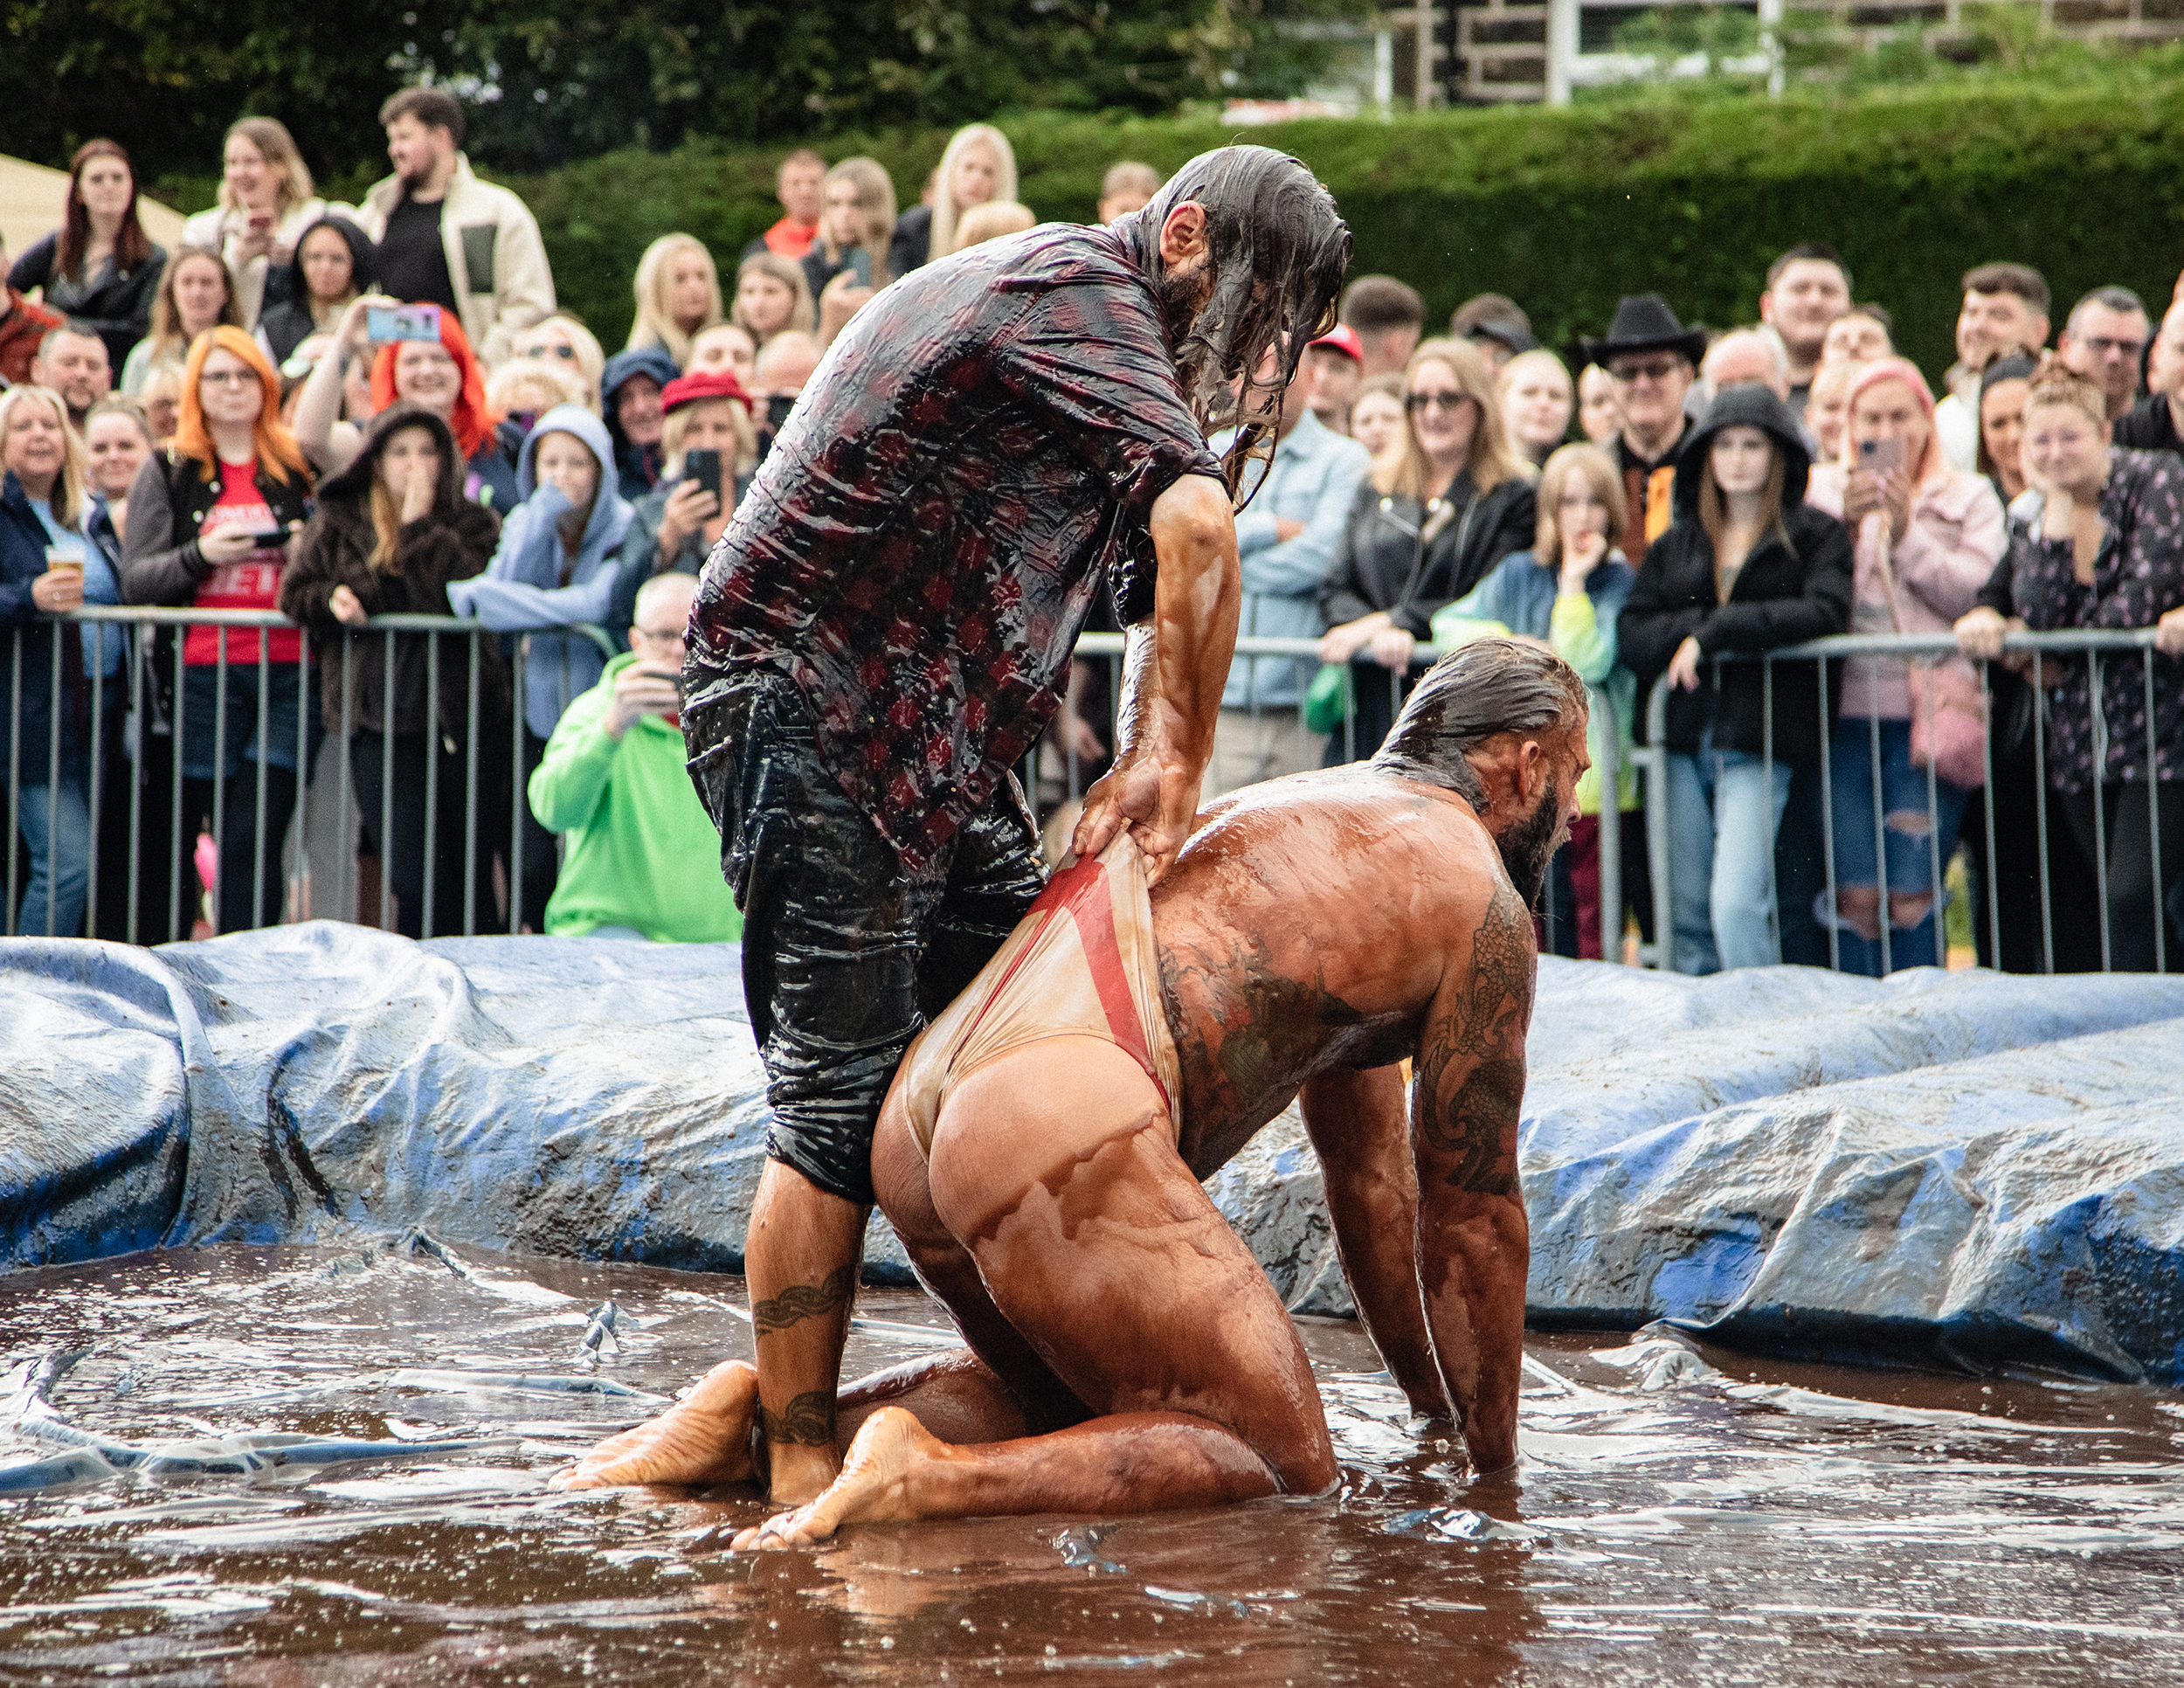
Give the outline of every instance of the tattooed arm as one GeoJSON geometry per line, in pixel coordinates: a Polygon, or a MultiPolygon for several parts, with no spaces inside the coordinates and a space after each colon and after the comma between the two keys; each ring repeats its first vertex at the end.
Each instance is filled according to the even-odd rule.
{"type": "Polygon", "coordinates": [[[1517,1166],[1517,1139],[1525,1076],[1525,1048],[1536,966],[1532,923],[1519,896],[1497,875],[1482,920],[1451,967],[1427,1017],[1413,1089],[1412,1146],[1419,1193],[1415,1267],[1436,1362],[1477,1473],[1495,1472],[1514,1463],[1529,1239],[1517,1166]]]}
{"type": "Polygon", "coordinates": [[[1399,1068],[1340,1069],[1317,1075],[1306,1083],[1299,1098],[1305,1127],[1321,1162],[1327,1206],[1340,1261],[1359,1315],[1393,1378],[1419,1416],[1446,1419],[1451,1415],[1426,1325],[1413,1249],[1418,1211],[1417,1186],[1405,1124],[1403,1081],[1399,1068]]]}

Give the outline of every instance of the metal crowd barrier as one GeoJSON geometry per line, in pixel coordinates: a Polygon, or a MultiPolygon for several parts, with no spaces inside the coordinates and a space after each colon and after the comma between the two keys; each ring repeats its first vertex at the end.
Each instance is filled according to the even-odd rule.
{"type": "MultiPolygon", "coordinates": [[[[2138,661],[2143,675],[2146,729],[2144,749],[2153,889],[2155,971],[2166,973],[2167,940],[2160,805],[2157,799],[2153,628],[2010,633],[2003,649],[2029,654],[2036,837],[2042,972],[2055,972],[2056,938],[2048,830],[2046,662],[2058,657],[2084,657],[2088,661],[2098,799],[2091,806],[2096,846],[2094,869],[2103,972],[2111,970],[2113,936],[2109,903],[2105,805],[2098,797],[2111,739],[2103,709],[2102,666],[2105,654],[2138,661]]],[[[1715,663],[1758,661],[1762,666],[1764,777],[1772,780],[1773,678],[1777,664],[1808,660],[1816,665],[1820,707],[1821,832],[1828,908],[1835,910],[1837,900],[1831,756],[1835,723],[1829,716],[1828,663],[1835,660],[1938,658],[1957,654],[1954,638],[1945,633],[1835,636],[1752,656],[1718,658],[1715,663]]],[[[1654,959],[1665,965],[1671,921],[1673,855],[1669,841],[1665,723],[1668,683],[1665,675],[1655,683],[1647,702],[1648,741],[1635,759],[1647,782],[1646,812],[1658,937],[1654,959]]],[[[1992,728],[1983,749],[1984,883],[1990,954],[2002,953],[1992,728]]],[[[1882,972],[1892,965],[1879,718],[1870,724],[1882,972]]],[[[1947,897],[1939,838],[1938,774],[1928,765],[1926,815],[1937,954],[1943,951],[1942,922],[1947,897]]],[[[1830,968],[1841,969],[1841,926],[1832,919],[1826,927],[1830,968]]],[[[1988,661],[1973,661],[1990,720],[1994,696],[1988,661]]],[[[1770,895],[1780,923],[1776,856],[1769,849],[1770,895]]]]}
{"type": "MultiPolygon", "coordinates": [[[[270,612],[167,608],[87,606],[43,626],[14,627],[7,750],[8,831],[4,931],[13,936],[23,884],[22,846],[16,825],[27,760],[39,749],[22,742],[23,659],[30,640],[49,637],[54,640],[49,682],[50,723],[45,751],[48,781],[59,778],[62,766],[61,739],[64,661],[74,654],[64,630],[70,626],[117,626],[128,637],[124,675],[112,681],[95,671],[90,677],[88,751],[93,759],[87,788],[91,852],[86,930],[99,930],[100,848],[106,781],[102,763],[110,730],[107,713],[118,705],[136,723],[135,737],[119,753],[133,763],[144,754],[149,728],[149,667],[161,635],[170,633],[176,675],[183,673],[183,643],[190,627],[240,630],[294,629],[294,623],[270,612]],[[107,692],[119,688],[123,696],[110,701],[107,692]]],[[[364,627],[343,633],[338,651],[322,658],[342,664],[343,719],[321,724],[339,743],[325,749],[339,758],[337,832],[346,839],[354,792],[356,638],[365,633],[419,636],[427,640],[427,713],[433,741],[439,738],[441,644],[451,637],[467,641],[468,660],[464,706],[467,725],[463,811],[463,935],[473,935],[492,911],[476,908],[477,865],[481,848],[491,847],[480,835],[480,655],[487,638],[508,639],[512,704],[509,723],[511,779],[506,882],[511,930],[520,918],[522,900],[525,763],[524,696],[527,654],[525,637],[494,634],[479,621],[450,617],[400,615],[373,618],[364,627]]],[[[1655,941],[1639,946],[1640,965],[1666,965],[1671,951],[1673,859],[1669,841],[1666,751],[1663,745],[1667,691],[1664,679],[1647,699],[1648,743],[1635,751],[1634,769],[1640,778],[1656,919],[1655,941]]],[[[2029,653],[2035,695],[2043,695],[2042,664],[2059,657],[2085,656],[2093,667],[2090,682],[2097,709],[2097,745],[2106,744],[2105,723],[2098,718],[2103,657],[2139,661],[2145,672],[2146,720],[2146,765],[2151,781],[2156,751],[2153,722],[2152,629],[2113,632],[2087,630],[2008,636],[2005,649],[2029,653]]],[[[1774,671],[1782,662],[1811,661],[1819,665],[1823,724],[1827,722],[1828,662],[1849,659],[1937,657],[1955,652],[1954,641],[1946,633],[1835,637],[1776,651],[1758,658],[1722,658],[1717,662],[1759,661],[1762,672],[1764,769],[1770,781],[1773,774],[1772,722],[1774,671]]],[[[1593,688],[1589,699],[1604,730],[1595,736],[1603,749],[1598,779],[1604,803],[1598,835],[1602,921],[1614,928],[1602,933],[1602,954],[1610,960],[1622,959],[1623,868],[1616,797],[1621,781],[1621,736],[1613,702],[1605,692],[1593,688]]],[[[168,796],[172,809],[169,844],[175,863],[166,877],[165,935],[188,936],[181,900],[188,867],[183,828],[183,740],[186,702],[177,680],[173,719],[164,724],[174,751],[168,796]]],[[[2045,711],[2035,709],[2033,722],[2039,843],[2038,860],[2043,965],[2053,971],[2056,951],[2046,823],[2049,796],[2046,777],[2045,711]]],[[[311,715],[319,658],[307,635],[298,674],[296,834],[300,850],[308,819],[311,715]]],[[[1024,768],[1027,790],[1039,791],[1042,771],[1068,801],[1080,798],[1087,782],[1074,743],[1036,748],[1024,768]]],[[[425,936],[433,936],[438,827],[440,822],[439,756],[428,753],[425,764],[425,811],[426,819],[422,920],[425,936]]],[[[130,778],[126,930],[133,937],[142,928],[139,891],[144,854],[142,779],[130,778]]],[[[2001,944],[1994,814],[1994,785],[1990,747],[1987,778],[1980,795],[1986,818],[1985,915],[1993,953],[2000,954],[2001,944]]],[[[252,910],[263,905],[266,873],[277,870],[284,841],[266,839],[266,764],[261,758],[257,765],[252,910]]],[[[1082,635],[1075,650],[1079,660],[1103,662],[1108,673],[1109,709],[1099,723],[1111,749],[1112,706],[1121,699],[1123,635],[1095,633],[1082,635]]],[[[1883,971],[1890,965],[1885,819],[1879,790],[1879,723],[1872,723],[1876,834],[1881,897],[1880,944],[1883,971]]],[[[1821,796],[1821,829],[1828,908],[1835,907],[1836,883],[1833,823],[1834,804],[1828,729],[1823,725],[1819,761],[1821,796]]],[[[1237,640],[1237,658],[1317,659],[1317,640],[1244,636],[1237,640]]],[[[2108,965],[2111,944],[2107,896],[2106,824],[2102,804],[2094,804],[2094,825],[2101,859],[2095,865],[2103,965],[2108,965]]],[[[382,733],[381,799],[378,823],[383,864],[394,819],[394,733],[382,733]]],[[[1946,896],[1939,829],[1932,823],[1939,805],[1935,775],[1928,770],[1928,838],[1938,933],[1946,896]]],[[[2160,806],[2150,805],[2152,844],[2156,867],[2156,967],[2166,972],[2167,938],[2161,906],[2160,806]]],[[[257,739],[262,746],[266,737],[271,664],[261,644],[255,661],[237,665],[257,669],[257,739]]],[[[356,893],[348,854],[336,850],[335,882],[326,902],[344,917],[356,893]]],[[[215,672],[219,678],[215,737],[224,747],[227,738],[227,632],[223,630],[215,672]]],[[[1352,671],[1369,685],[1375,672],[1386,672],[1392,716],[1400,710],[1406,675],[1360,663],[1352,671]]],[[[225,841],[227,776],[216,776],[211,806],[216,850],[225,841]]],[[[613,644],[600,627],[579,625],[537,631],[587,636],[611,655],[613,644]]],[[[383,928],[392,921],[392,875],[382,870],[377,914],[383,928]]],[[[1353,760],[1374,748],[1358,744],[1354,714],[1342,728],[1344,759],[1353,760]]],[[[1413,655],[1412,674],[1445,654],[1441,647],[1420,644],[1413,655]]],[[[391,695],[395,675],[397,640],[384,641],[385,682],[391,695]]],[[[1830,965],[1841,966],[1840,930],[1831,921],[1827,932],[1830,965]]],[[[1992,697],[1987,662],[1977,663],[1982,694],[1992,697]]]]}
{"type": "MultiPolygon", "coordinates": [[[[22,741],[23,673],[29,640],[52,640],[45,771],[49,788],[62,778],[63,679],[78,655],[68,627],[119,626],[126,635],[125,677],[108,681],[101,663],[91,665],[86,758],[90,859],[85,930],[99,931],[100,850],[109,758],[108,689],[117,687],[134,731],[118,752],[124,762],[140,769],[154,730],[149,670],[161,634],[170,631],[175,677],[172,716],[162,723],[170,748],[169,863],[164,937],[190,936],[182,903],[197,820],[184,820],[185,639],[191,628],[218,629],[214,741],[218,749],[211,809],[216,855],[225,844],[227,797],[229,638],[232,632],[298,631],[297,625],[276,612],[167,607],[86,605],[45,625],[13,627],[8,725],[4,935],[54,936],[50,894],[45,934],[17,933],[24,865],[18,821],[29,748],[22,741]]],[[[434,936],[441,648],[447,637],[467,641],[463,936],[480,930],[475,896],[480,842],[480,653],[487,638],[509,640],[511,802],[507,870],[509,930],[515,930],[522,905],[527,634],[501,635],[473,619],[406,614],[378,616],[342,635],[338,661],[342,666],[343,720],[318,725],[339,738],[338,834],[345,839],[355,793],[351,753],[355,732],[356,639],[363,634],[418,635],[427,640],[423,936],[434,936]]],[[[260,638],[255,659],[232,666],[257,671],[256,744],[268,746],[272,670],[297,668],[295,834],[301,858],[308,828],[318,662],[307,631],[298,664],[273,663],[260,638]]],[[[144,862],[143,780],[131,772],[125,934],[135,942],[143,929],[139,897],[144,862]]],[[[379,926],[392,926],[392,875],[384,869],[393,826],[394,738],[390,721],[382,733],[379,926]]],[[[269,850],[276,873],[286,840],[266,838],[267,761],[256,761],[252,910],[264,905],[269,850]]],[[[355,894],[347,850],[337,850],[331,902],[345,918],[355,894]]],[[[531,631],[588,637],[611,656],[616,648],[604,629],[587,623],[531,631]]],[[[386,694],[390,703],[395,681],[397,639],[384,640],[386,694]]],[[[563,675],[562,709],[572,700],[563,675]]]]}

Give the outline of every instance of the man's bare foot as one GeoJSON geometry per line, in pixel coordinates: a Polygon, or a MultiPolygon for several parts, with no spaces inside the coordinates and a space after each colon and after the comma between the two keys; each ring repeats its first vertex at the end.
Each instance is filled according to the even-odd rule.
{"type": "Polygon", "coordinates": [[[701,1485],[749,1480],[753,1476],[749,1439],[757,1407],[758,1374],[749,1363],[731,1359],[714,1368],[674,1406],[655,1419],[603,1441],[574,1463],[557,1471],[547,1481],[549,1489],[567,1490],[660,1484],[701,1485]]]}
{"type": "Polygon", "coordinates": [[[930,1435],[908,1409],[890,1407],[878,1409],[865,1422],[849,1447],[840,1477],[812,1502],[738,1533],[731,1546],[736,1551],[785,1548],[825,1541],[846,1523],[909,1520],[920,1516],[910,1499],[909,1484],[916,1470],[932,1462],[958,1458],[955,1449],[930,1435]]]}

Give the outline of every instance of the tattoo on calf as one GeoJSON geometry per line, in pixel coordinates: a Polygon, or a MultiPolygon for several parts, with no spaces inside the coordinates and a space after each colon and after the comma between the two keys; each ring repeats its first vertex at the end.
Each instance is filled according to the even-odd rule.
{"type": "Polygon", "coordinates": [[[1454,1010],[1432,1028],[1416,1073],[1422,1137],[1435,1152],[1455,1160],[1445,1180],[1450,1186],[1476,1193],[1507,1195],[1518,1187],[1513,1159],[1505,1151],[1504,1137],[1519,1115],[1525,1073],[1524,1051],[1536,967],[1532,926],[1522,899],[1505,883],[1499,885],[1473,938],[1469,984],[1454,1010]],[[1466,1071],[1457,1094],[1443,1103],[1442,1085],[1451,1067],[1466,1071]]]}
{"type": "Polygon", "coordinates": [[[834,1439],[836,1398],[831,1391],[813,1391],[793,1396],[784,1415],[776,1415],[761,1406],[759,1415],[761,1429],[765,1439],[771,1444],[816,1446],[830,1444],[834,1439]]]}
{"type": "Polygon", "coordinates": [[[854,1292],[856,1272],[854,1266],[844,1266],[833,1272],[819,1285],[791,1285],[776,1297],[753,1303],[752,1312],[754,1332],[759,1336],[787,1329],[806,1318],[828,1315],[847,1305],[854,1292]]]}

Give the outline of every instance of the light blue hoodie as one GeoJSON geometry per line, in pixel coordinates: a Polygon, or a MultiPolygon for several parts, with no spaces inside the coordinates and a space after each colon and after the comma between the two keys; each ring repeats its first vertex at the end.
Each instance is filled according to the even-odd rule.
{"type": "MultiPolygon", "coordinates": [[[[541,416],[524,443],[518,467],[519,504],[506,517],[496,551],[484,575],[447,583],[450,603],[457,615],[473,616],[497,632],[515,633],[605,621],[617,580],[619,550],[632,513],[630,504],[619,495],[612,446],[602,420],[581,406],[563,404],[541,416]],[[572,507],[556,489],[537,481],[536,458],[543,438],[558,431],[583,441],[599,465],[598,489],[573,564],[562,546],[557,519],[572,507]]],[[[589,635],[539,633],[530,640],[525,667],[525,721],[537,737],[549,738],[567,704],[598,682],[607,656],[589,635]]]]}

